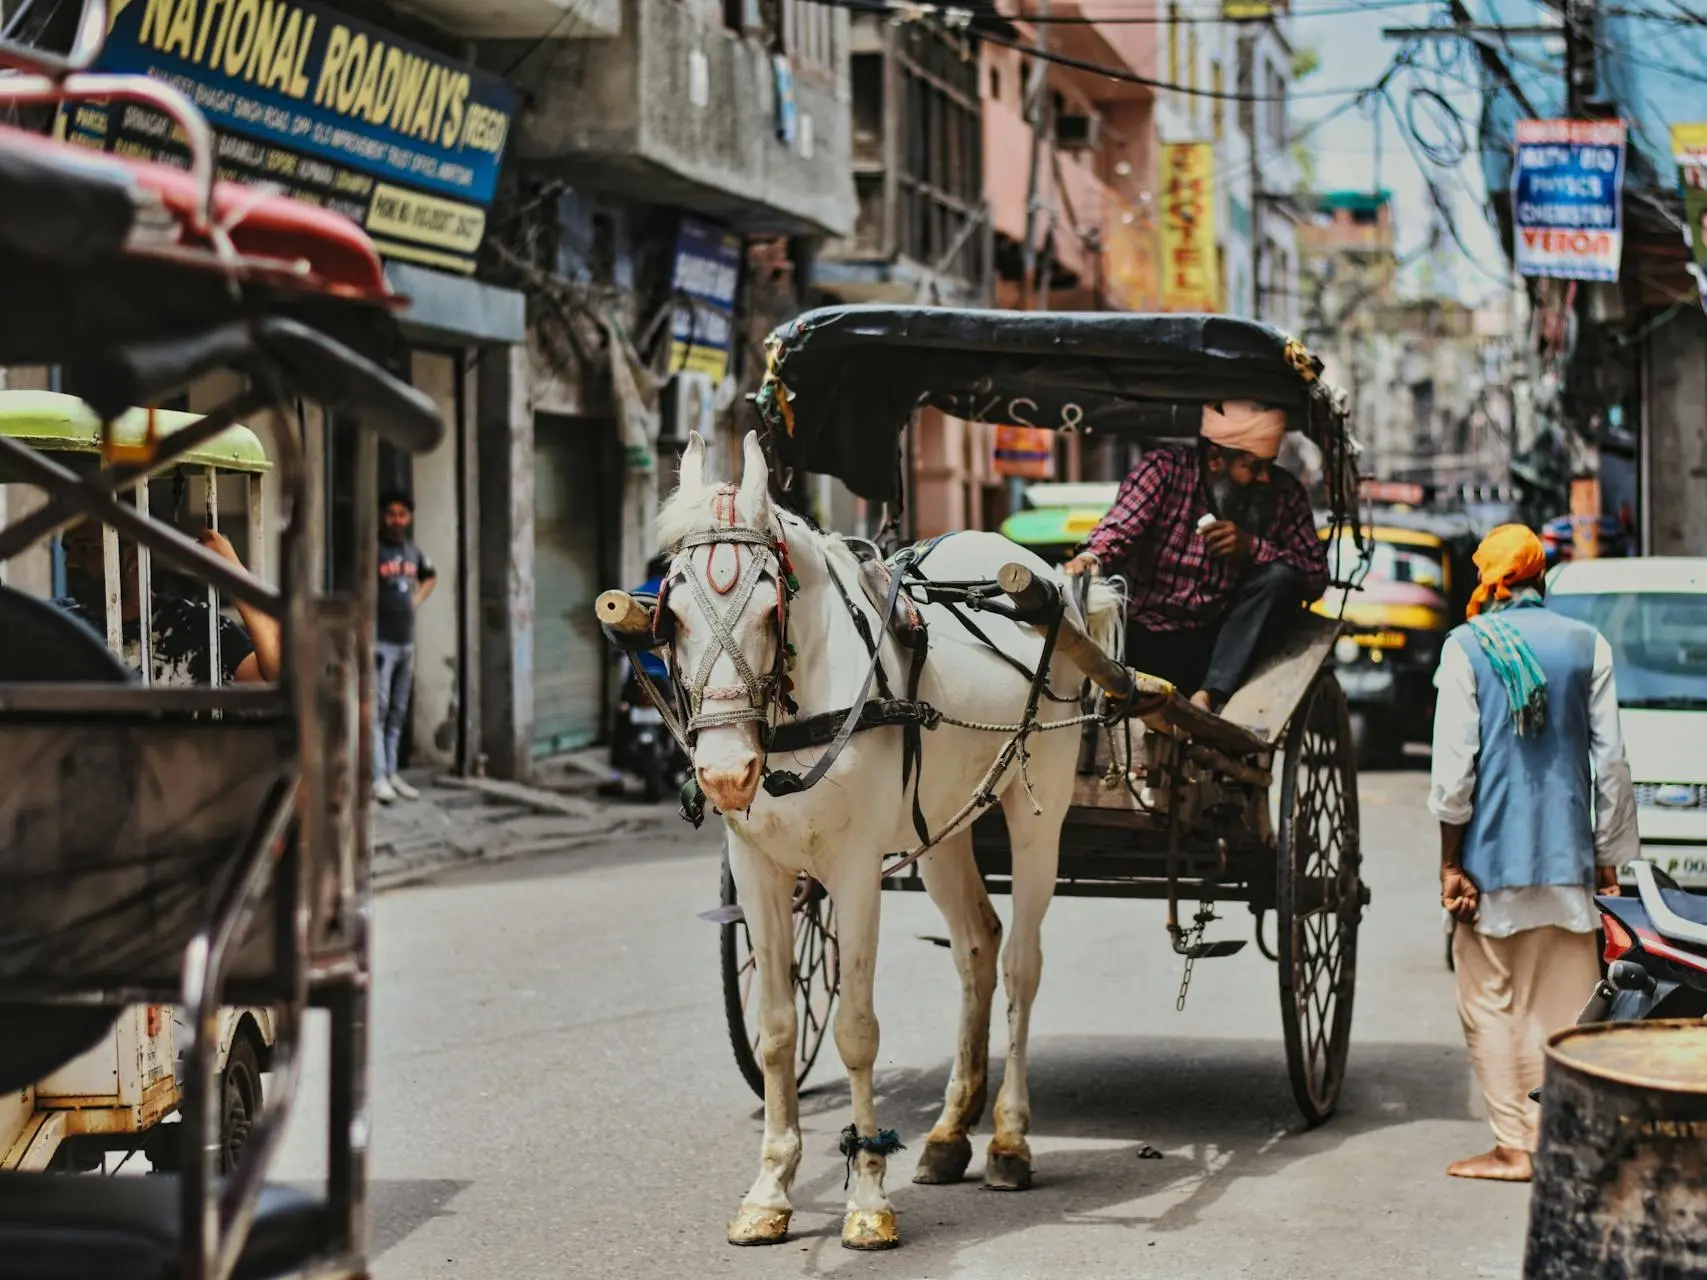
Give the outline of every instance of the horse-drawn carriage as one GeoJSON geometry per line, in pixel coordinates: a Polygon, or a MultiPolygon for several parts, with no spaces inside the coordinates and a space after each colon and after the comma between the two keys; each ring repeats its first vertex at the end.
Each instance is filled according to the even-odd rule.
{"type": "MultiPolygon", "coordinates": [[[[865,499],[894,507],[902,499],[902,432],[922,404],[973,422],[1020,423],[1144,443],[1196,438],[1204,404],[1243,398],[1278,407],[1323,450],[1328,504],[1337,525],[1355,515],[1356,472],[1343,403],[1303,347],[1258,324],[1220,317],[1044,314],[857,307],[809,312],[772,335],[768,376],[757,398],[769,456],[750,438],[742,484],[708,485],[694,444],[660,534],[677,559],[660,601],[601,596],[600,617],[617,644],[673,647],[681,732],[731,831],[718,921],[731,1037],[742,1072],[771,1105],[804,1079],[833,1023],[844,1060],[860,1057],[860,1019],[831,1018],[850,972],[868,967],[875,911],[864,890],[890,845],[850,872],[828,848],[838,829],[852,845],[885,838],[891,808],[912,851],[886,858],[882,888],[930,891],[948,918],[964,980],[975,987],[980,924],[964,904],[987,893],[1013,893],[1016,937],[1027,953],[1050,894],[1165,899],[1173,945],[1186,964],[1241,950],[1243,941],[1205,940],[1217,906],[1242,901],[1255,916],[1258,946],[1277,962],[1288,1066],[1298,1107],[1312,1124],[1334,1112],[1348,1053],[1359,922],[1370,896],[1361,878],[1355,769],[1345,701],[1327,665],[1339,624],[1305,612],[1217,716],[1117,659],[1124,610],[1107,585],[1065,579],[1018,547],[987,534],[955,534],[890,556],[820,533],[762,501],[766,463],[785,495],[793,471],[835,475],[865,499]],[[858,818],[813,804],[811,786],[865,737],[894,744],[900,771],[842,758],[840,789],[887,788],[887,799],[862,793],[858,818]],[[767,551],[775,556],[775,621],[743,612],[766,580],[767,551]],[[983,685],[1011,681],[1003,714],[967,714],[983,685]],[[999,664],[959,674],[991,653],[1025,678],[1021,685],[999,664]],[[774,671],[762,671],[768,627],[776,632],[774,671]],[[940,794],[945,751],[959,796],[940,794]],[[865,649],[830,657],[856,631],[865,649]],[[924,740],[958,742],[926,759],[924,740]],[[972,877],[945,870],[963,851],[972,877]],[[736,744],[733,728],[751,730],[750,751],[736,744]]],[[[925,1145],[918,1181],[952,1181],[966,1169],[968,1119],[983,1107],[981,1078],[962,1087],[925,1145]]],[[[1030,1184],[1021,1112],[999,1100],[987,1179],[993,1187],[1030,1184]]],[[[737,1243],[768,1242],[786,1231],[786,1197],[762,1177],[730,1232],[737,1243]]],[[[844,1239],[853,1248],[894,1243],[879,1182],[854,1195],[844,1239]]],[[[871,1133],[859,1067],[852,1061],[856,1122],[845,1135],[851,1168],[893,1149],[892,1135],[871,1133]]],[[[1008,983],[1036,989],[1010,938],[1008,983]]],[[[964,1041],[954,1076],[980,1073],[979,1048],[964,1041]]]]}

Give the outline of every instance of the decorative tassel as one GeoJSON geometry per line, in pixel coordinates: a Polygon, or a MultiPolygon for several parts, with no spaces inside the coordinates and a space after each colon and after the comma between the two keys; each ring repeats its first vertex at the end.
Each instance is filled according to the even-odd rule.
{"type": "Polygon", "coordinates": [[[844,1183],[844,1192],[848,1189],[857,1155],[862,1151],[882,1158],[886,1158],[906,1148],[895,1130],[882,1129],[873,1137],[867,1138],[860,1136],[855,1125],[850,1124],[840,1135],[839,1151],[846,1158],[846,1175],[844,1183]]]}

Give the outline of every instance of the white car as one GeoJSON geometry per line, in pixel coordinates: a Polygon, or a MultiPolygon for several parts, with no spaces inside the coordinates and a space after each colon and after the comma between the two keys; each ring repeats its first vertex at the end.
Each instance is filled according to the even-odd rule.
{"type": "Polygon", "coordinates": [[[1643,856],[1690,888],[1707,890],[1707,558],[1649,557],[1571,561],[1558,566],[1548,575],[1547,600],[1552,610],[1596,626],[1612,646],[1623,731],[1635,786],[1643,856]]]}

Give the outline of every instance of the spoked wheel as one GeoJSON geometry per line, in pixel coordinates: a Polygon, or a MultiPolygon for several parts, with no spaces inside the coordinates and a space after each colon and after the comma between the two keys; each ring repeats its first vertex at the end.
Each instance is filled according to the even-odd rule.
{"type": "Polygon", "coordinates": [[[1330,672],[1318,678],[1291,721],[1285,743],[1277,847],[1277,945],[1281,1008],[1289,1070],[1295,1098],[1308,1123],[1319,1124],[1334,1113],[1344,1076],[1352,1019],[1358,927],[1368,896],[1360,875],[1359,819],[1355,757],[1345,696],[1330,672]]]}
{"type": "MultiPolygon", "coordinates": [[[[822,885],[803,875],[796,884],[793,913],[794,937],[792,976],[797,1016],[796,1082],[803,1085],[826,1039],[839,986],[839,959],[833,904],[822,885]]],[[[743,919],[722,924],[721,953],[723,985],[729,1033],[736,1062],[745,1080],[759,1097],[764,1097],[764,1076],[758,1057],[756,965],[748,924],[743,919]]],[[[722,871],[722,903],[725,908],[736,905],[736,887],[726,859],[722,871]]]]}

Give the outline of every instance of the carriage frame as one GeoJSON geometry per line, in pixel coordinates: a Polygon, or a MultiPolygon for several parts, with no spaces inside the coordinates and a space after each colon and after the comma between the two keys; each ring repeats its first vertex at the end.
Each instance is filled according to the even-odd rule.
{"type": "MultiPolygon", "coordinates": [[[[1355,757],[1346,702],[1329,664],[1339,620],[1303,613],[1283,644],[1265,655],[1219,716],[1199,710],[1167,688],[1121,706],[1086,733],[1072,807],[1062,829],[1057,895],[1166,900],[1172,945],[1186,965],[1239,951],[1244,941],[1205,939],[1220,907],[1241,903],[1253,914],[1257,946],[1276,966],[1287,1064],[1294,1098],[1307,1124],[1326,1121],[1337,1105],[1349,1051],[1359,924],[1371,894],[1362,879],[1355,757]],[[1272,945],[1263,935],[1269,913],[1275,917],[1272,945]]],[[[1244,397],[1287,409],[1290,424],[1323,450],[1325,504],[1333,526],[1358,541],[1356,456],[1343,397],[1322,380],[1320,362],[1296,342],[1261,324],[1224,317],[998,312],[847,306],[808,312],[771,335],[767,380],[755,399],[786,498],[797,473],[833,474],[861,497],[899,508],[903,433],[916,408],[925,404],[975,422],[1024,424],[1149,443],[1196,438],[1203,404],[1244,397]]],[[[804,877],[796,897],[795,984],[800,1020],[797,1072],[802,1081],[820,1054],[837,988],[833,902],[804,877]]],[[[753,967],[746,927],[725,866],[721,908],[707,915],[722,925],[722,969],[731,1042],[742,1075],[763,1096],[747,997],[753,967]]],[[[973,822],[974,851],[987,892],[1009,891],[1010,855],[1003,820],[991,809],[973,822]]],[[[889,891],[921,891],[917,864],[884,880],[889,891]]]]}

